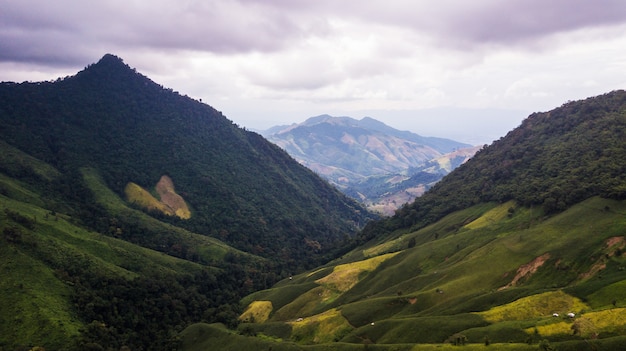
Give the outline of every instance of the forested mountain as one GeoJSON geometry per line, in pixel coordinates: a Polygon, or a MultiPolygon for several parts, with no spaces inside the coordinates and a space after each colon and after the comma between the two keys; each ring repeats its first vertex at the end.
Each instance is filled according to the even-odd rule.
{"type": "Polygon", "coordinates": [[[259,135],[239,128],[211,107],[162,87],[136,72],[113,55],[107,55],[75,76],[54,82],[13,84],[5,82],[0,88],[0,135],[5,142],[59,169],[64,175],[64,181],[73,182],[73,197],[79,204],[86,195],[74,193],[87,190],[75,174],[79,169],[87,167],[96,169],[110,188],[123,197],[127,185],[131,182],[145,188],[153,188],[164,174],[172,179],[176,190],[191,207],[193,215],[187,221],[164,215],[162,219],[196,232],[216,237],[240,249],[267,257],[279,256],[293,261],[304,262],[325,252],[335,244],[354,234],[369,216],[361,207],[338,192],[259,135]],[[319,243],[320,248],[305,245],[306,240],[319,243]]]}
{"type": "Polygon", "coordinates": [[[279,282],[272,288],[251,294],[242,301],[248,306],[240,317],[239,336],[218,325],[196,324],[182,332],[184,350],[198,350],[207,345],[219,345],[222,350],[236,350],[231,345],[278,350],[334,349],[418,350],[449,349],[468,344],[470,349],[543,350],[617,350],[626,348],[626,202],[626,91],[615,91],[608,94],[566,104],[549,112],[532,114],[522,124],[457,168],[411,204],[403,207],[392,217],[369,223],[360,235],[361,245],[328,264],[279,282]]]}
{"type": "Polygon", "coordinates": [[[262,133],[271,141],[285,150],[298,161],[322,176],[350,196],[364,203],[370,209],[387,215],[392,213],[396,208],[420,195],[434,183],[473,154],[476,149],[466,144],[443,138],[425,137],[406,131],[397,130],[369,117],[358,120],[348,117],[334,117],[327,115],[314,116],[301,123],[288,126],[279,126],[271,128],[262,133]]]}
{"type": "Polygon", "coordinates": [[[73,76],[50,82],[0,83],[0,269],[3,301],[0,305],[0,349],[27,349],[38,346],[48,349],[175,349],[177,333],[190,323],[201,321],[236,324],[239,299],[245,294],[268,287],[281,278],[319,264],[338,254],[372,215],[260,135],[239,128],[212,107],[162,87],[128,66],[119,58],[109,54],[73,76]]]}

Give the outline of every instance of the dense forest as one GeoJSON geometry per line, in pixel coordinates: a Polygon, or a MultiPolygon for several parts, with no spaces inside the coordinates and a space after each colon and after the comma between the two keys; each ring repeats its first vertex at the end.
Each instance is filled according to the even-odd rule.
{"type": "Polygon", "coordinates": [[[580,201],[596,195],[616,199],[626,199],[626,165],[622,160],[626,159],[624,144],[626,137],[626,91],[616,91],[581,101],[569,102],[549,112],[532,114],[518,127],[491,145],[480,150],[474,157],[447,176],[422,197],[398,210],[394,216],[383,221],[373,222],[364,230],[362,239],[369,238],[381,233],[403,228],[417,229],[433,222],[454,211],[485,202],[503,202],[514,200],[524,206],[539,206],[548,214],[557,213],[580,201]]]}

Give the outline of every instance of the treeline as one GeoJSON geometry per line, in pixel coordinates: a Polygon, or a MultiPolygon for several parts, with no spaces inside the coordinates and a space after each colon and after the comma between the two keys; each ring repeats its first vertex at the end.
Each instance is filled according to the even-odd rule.
{"type": "Polygon", "coordinates": [[[626,91],[617,91],[580,101],[570,102],[549,112],[532,114],[518,127],[499,140],[481,150],[470,160],[448,175],[415,202],[398,210],[394,216],[384,221],[373,222],[364,229],[361,240],[402,228],[417,229],[435,221],[452,212],[483,202],[504,202],[512,199],[525,206],[540,206],[546,214],[559,212],[578,202],[593,196],[621,199],[626,198],[626,91]]]}

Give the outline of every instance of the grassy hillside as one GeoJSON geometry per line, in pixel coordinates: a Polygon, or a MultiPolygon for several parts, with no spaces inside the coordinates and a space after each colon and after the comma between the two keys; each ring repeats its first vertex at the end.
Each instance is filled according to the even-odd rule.
{"type": "Polygon", "coordinates": [[[158,349],[176,345],[175,334],[190,323],[204,321],[235,323],[239,310],[237,301],[256,284],[252,280],[262,279],[268,263],[263,259],[234,249],[222,242],[160,221],[139,210],[135,209],[107,187],[96,170],[87,168],[81,170],[84,184],[90,191],[90,198],[106,217],[91,219],[88,223],[101,222],[107,229],[99,233],[84,225],[85,218],[57,211],[64,206],[45,189],[62,176],[55,168],[6,144],[1,144],[4,170],[11,174],[28,174],[37,178],[39,186],[34,186],[7,174],[0,174],[0,265],[2,301],[0,305],[0,349],[16,350],[38,346],[54,350],[69,350],[100,347],[118,349],[124,345],[135,349],[148,347],[158,349]],[[170,241],[170,247],[159,246],[170,241]]]}
{"type": "MultiPolygon", "coordinates": [[[[278,284],[272,289],[255,293],[243,300],[251,306],[263,304],[267,320],[244,323],[239,328],[239,336],[220,334],[226,341],[237,337],[241,346],[249,342],[262,342],[273,349],[350,349],[354,346],[375,345],[382,350],[402,349],[415,350],[441,349],[442,345],[463,342],[475,348],[484,347],[485,340],[500,349],[505,346],[513,350],[537,349],[541,342],[563,349],[573,349],[592,344],[600,350],[610,350],[619,345],[626,345],[625,294],[623,288],[626,281],[626,257],[621,254],[626,246],[626,202],[593,197],[555,216],[546,217],[542,210],[520,206],[513,202],[481,205],[452,213],[433,225],[399,236],[390,247],[383,239],[358,249],[320,270],[295,276],[278,284]],[[343,290],[332,284],[339,271],[368,267],[340,278],[343,290]],[[575,312],[574,319],[566,315],[575,312]]],[[[197,345],[186,338],[184,350],[193,350],[197,345]]]]}

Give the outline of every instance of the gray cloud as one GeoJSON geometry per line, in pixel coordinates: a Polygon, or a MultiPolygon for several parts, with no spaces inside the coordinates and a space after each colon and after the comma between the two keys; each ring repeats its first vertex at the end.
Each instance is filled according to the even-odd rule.
{"type": "Polygon", "coordinates": [[[333,35],[325,20],[336,18],[356,20],[362,22],[404,28],[435,40],[440,47],[465,49],[486,44],[495,44],[503,46],[525,44],[560,32],[595,26],[618,24],[626,22],[626,7],[621,0],[604,0],[600,3],[587,0],[530,0],[496,1],[492,0],[460,2],[455,0],[423,1],[394,0],[390,1],[310,1],[288,0],[175,1],[171,0],[86,2],[77,0],[23,0],[19,1],[0,0],[0,61],[48,62],[53,65],[82,64],[106,52],[130,49],[199,51],[224,55],[252,52],[273,52],[282,50],[303,39],[333,35]]]}
{"type": "Polygon", "coordinates": [[[0,61],[48,62],[54,64],[84,63],[86,57],[93,59],[94,52],[102,53],[129,48],[139,49],[203,51],[224,54],[259,51],[264,52],[279,50],[290,42],[303,36],[306,29],[300,26],[285,12],[279,9],[253,4],[248,5],[233,1],[191,1],[184,3],[173,1],[125,2],[120,0],[97,3],[70,0],[48,1],[26,0],[18,2],[2,0],[0,4],[0,61]]]}
{"type": "Polygon", "coordinates": [[[469,8],[463,13],[455,13],[441,30],[446,38],[460,38],[466,42],[475,44],[492,43],[507,45],[526,42],[539,39],[563,32],[598,26],[609,26],[626,22],[626,7],[621,0],[609,0],[600,2],[584,0],[556,0],[551,1],[533,0],[519,0],[515,1],[494,1],[492,6],[469,8]]]}

